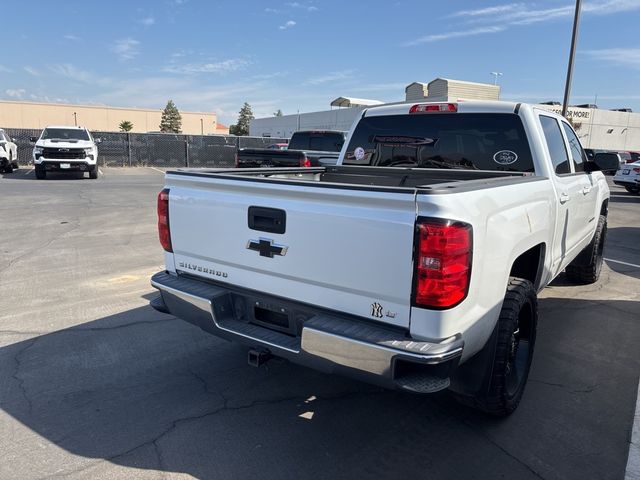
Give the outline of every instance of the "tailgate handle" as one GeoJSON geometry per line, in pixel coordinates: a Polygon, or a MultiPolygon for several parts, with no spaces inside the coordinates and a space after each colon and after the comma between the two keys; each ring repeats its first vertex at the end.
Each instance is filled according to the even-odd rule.
{"type": "Polygon", "coordinates": [[[285,210],[264,207],[250,206],[248,210],[248,225],[250,229],[264,232],[280,234],[284,234],[286,227],[286,214],[285,210]]]}

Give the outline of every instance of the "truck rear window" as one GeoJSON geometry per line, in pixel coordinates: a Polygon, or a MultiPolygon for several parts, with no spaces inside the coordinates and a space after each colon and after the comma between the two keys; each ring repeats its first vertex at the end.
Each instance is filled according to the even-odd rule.
{"type": "Polygon", "coordinates": [[[327,132],[297,132],[293,134],[287,149],[292,150],[308,150],[334,152],[340,152],[344,143],[344,137],[341,133],[327,132]]]}
{"type": "Polygon", "coordinates": [[[430,168],[466,169],[535,172],[529,144],[520,118],[515,114],[475,113],[438,113],[434,114],[421,114],[365,117],[358,123],[349,143],[344,160],[344,165],[402,166],[430,168]]]}

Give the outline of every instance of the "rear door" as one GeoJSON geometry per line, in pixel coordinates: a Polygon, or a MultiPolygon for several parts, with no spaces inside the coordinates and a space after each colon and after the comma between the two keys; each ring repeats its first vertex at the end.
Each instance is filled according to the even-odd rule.
{"type": "Polygon", "coordinates": [[[567,122],[561,121],[562,128],[565,134],[569,150],[574,174],[580,185],[580,191],[582,195],[577,197],[579,205],[578,210],[578,214],[581,220],[579,224],[581,228],[580,235],[580,243],[583,244],[589,241],[594,231],[597,220],[595,216],[599,209],[596,205],[599,197],[598,186],[598,182],[593,179],[593,174],[584,172],[584,166],[587,159],[577,136],[573,130],[567,122]]]}
{"type": "Polygon", "coordinates": [[[582,176],[574,173],[561,128],[556,118],[540,113],[538,115],[544,138],[547,147],[549,158],[554,169],[553,182],[556,187],[557,204],[558,208],[557,212],[555,234],[553,242],[553,263],[552,270],[556,273],[565,267],[573,251],[579,244],[584,231],[584,221],[581,210],[584,182],[582,176]]]}
{"type": "Polygon", "coordinates": [[[167,185],[170,189],[170,219],[172,242],[177,270],[241,287],[408,328],[412,282],[412,259],[416,210],[414,190],[353,187],[278,179],[232,178],[228,176],[167,174],[167,185]]]}

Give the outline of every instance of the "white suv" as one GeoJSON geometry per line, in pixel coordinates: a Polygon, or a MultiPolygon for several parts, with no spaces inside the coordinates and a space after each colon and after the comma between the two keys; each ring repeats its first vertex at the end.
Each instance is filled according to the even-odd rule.
{"type": "Polygon", "coordinates": [[[11,173],[13,170],[18,168],[17,159],[17,147],[14,141],[14,139],[10,138],[4,130],[0,129],[0,171],[7,173],[11,173]]]}
{"type": "Polygon", "coordinates": [[[99,176],[97,163],[98,155],[97,142],[86,128],[75,126],[48,126],[43,131],[38,139],[32,136],[31,140],[36,143],[33,152],[33,158],[36,177],[43,180],[49,171],[64,172],[88,172],[91,179],[95,179],[99,176]]]}

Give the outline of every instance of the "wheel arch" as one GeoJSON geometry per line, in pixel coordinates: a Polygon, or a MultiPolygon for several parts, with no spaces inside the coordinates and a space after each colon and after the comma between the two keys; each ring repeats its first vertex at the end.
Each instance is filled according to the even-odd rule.
{"type": "Polygon", "coordinates": [[[510,270],[509,277],[513,277],[522,278],[528,280],[533,284],[536,291],[539,290],[541,280],[544,269],[544,262],[546,251],[546,243],[540,243],[525,251],[515,258],[510,270]]]}

